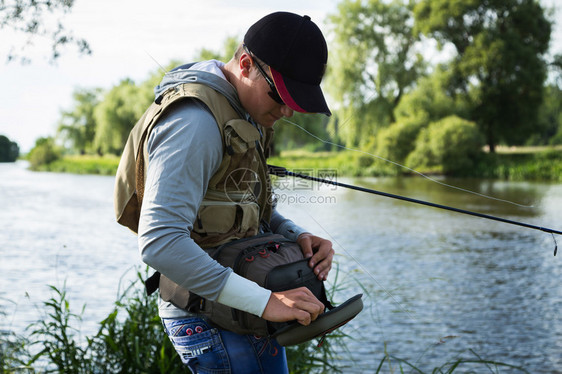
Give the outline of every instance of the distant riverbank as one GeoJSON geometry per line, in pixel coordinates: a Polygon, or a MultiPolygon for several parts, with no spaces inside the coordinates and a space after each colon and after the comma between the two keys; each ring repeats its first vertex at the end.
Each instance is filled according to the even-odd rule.
{"type": "MultiPolygon", "coordinates": [[[[562,181],[562,147],[500,147],[495,154],[485,153],[472,169],[464,171],[454,177],[470,177],[512,180],[562,181]]],[[[395,176],[401,174],[416,174],[414,172],[388,161],[379,159],[375,156],[367,153],[350,151],[330,152],[285,151],[278,155],[270,158],[268,162],[273,165],[282,166],[292,170],[297,169],[329,169],[336,170],[339,176],[395,176]]],[[[120,158],[116,156],[68,155],[51,163],[38,167],[38,171],[66,172],[80,174],[115,175],[120,158]]],[[[431,170],[417,170],[417,172],[428,174],[436,174],[431,170]]]]}
{"type": "MultiPolygon", "coordinates": [[[[299,351],[315,361],[305,361],[299,368],[310,362],[316,366],[323,359],[335,368],[323,372],[365,373],[388,372],[434,373],[439,372],[487,372],[518,373],[524,371],[488,364],[494,361],[525,368],[529,373],[554,373],[562,367],[560,313],[562,301],[560,254],[553,258],[554,240],[546,233],[399,201],[332,186],[300,184],[288,178],[279,183],[278,212],[310,231],[328,238],[334,243],[336,263],[327,283],[335,305],[358,293],[363,293],[364,311],[335,334],[330,334],[322,347],[331,347],[333,354],[324,357],[314,341],[299,351]],[[341,343],[333,336],[342,334],[341,343]]],[[[42,359],[71,357],[73,367],[65,372],[146,372],[159,372],[181,362],[166,345],[157,315],[155,297],[146,298],[138,282],[125,299],[121,297],[135,279],[137,267],[146,278],[135,235],[115,222],[113,203],[113,176],[30,172],[26,162],[0,164],[0,244],[0,270],[6,285],[0,291],[0,354],[8,368],[24,347],[33,355],[44,348],[42,359]],[[34,346],[8,345],[15,333],[34,346]],[[64,295],[55,294],[47,285],[56,286],[64,295]]],[[[471,178],[453,180],[455,190],[422,178],[342,178],[337,181],[465,209],[559,230],[562,219],[562,183],[494,181],[471,178]],[[482,193],[496,198],[486,200],[482,193]],[[518,204],[505,204],[505,199],[518,204]]],[[[34,361],[26,372],[46,372],[43,362],[34,361]]]]}

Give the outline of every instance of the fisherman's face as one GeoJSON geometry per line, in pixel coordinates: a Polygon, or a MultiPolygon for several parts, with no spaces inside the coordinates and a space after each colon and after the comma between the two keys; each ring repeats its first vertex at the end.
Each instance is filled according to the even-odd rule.
{"type": "MultiPolygon", "coordinates": [[[[253,119],[261,125],[265,127],[272,127],[276,121],[284,117],[291,117],[294,111],[286,105],[278,103],[268,94],[271,90],[270,86],[257,68],[253,65],[255,62],[249,58],[252,64],[248,71],[246,79],[246,85],[247,89],[243,92],[239,92],[240,99],[244,107],[253,119]]],[[[243,54],[242,59],[245,59],[243,54]]]]}

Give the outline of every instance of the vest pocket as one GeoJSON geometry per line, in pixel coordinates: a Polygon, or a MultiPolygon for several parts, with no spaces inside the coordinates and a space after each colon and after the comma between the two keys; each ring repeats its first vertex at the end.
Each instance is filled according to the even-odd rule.
{"type": "Polygon", "coordinates": [[[232,202],[210,201],[203,201],[198,213],[197,219],[192,230],[199,235],[205,236],[229,233],[236,237],[242,237],[254,235],[258,232],[259,222],[259,205],[253,202],[236,203],[232,202]]]}
{"type": "Polygon", "coordinates": [[[238,205],[242,211],[241,232],[249,234],[244,236],[256,235],[258,233],[259,223],[259,208],[258,204],[252,202],[238,205]]]}

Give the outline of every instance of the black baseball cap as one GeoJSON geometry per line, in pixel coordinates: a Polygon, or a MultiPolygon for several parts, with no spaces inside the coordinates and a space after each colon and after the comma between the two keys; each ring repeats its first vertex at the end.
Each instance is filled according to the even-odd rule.
{"type": "Polygon", "coordinates": [[[270,67],[271,74],[278,92],[285,104],[295,111],[306,113],[321,113],[331,115],[320,86],[321,81],[326,69],[328,54],[327,44],[322,33],[316,24],[312,22],[309,16],[302,16],[287,12],[275,12],[264,17],[250,27],[244,38],[244,43],[251,52],[270,67]]]}

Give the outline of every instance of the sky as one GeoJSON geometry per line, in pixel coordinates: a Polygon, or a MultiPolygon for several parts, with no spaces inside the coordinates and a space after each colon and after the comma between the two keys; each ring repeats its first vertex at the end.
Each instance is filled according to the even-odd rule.
{"type": "MultiPolygon", "coordinates": [[[[188,63],[202,47],[219,51],[225,39],[230,36],[242,36],[253,23],[267,14],[280,10],[309,15],[325,34],[325,17],[336,11],[338,0],[287,0],[280,2],[257,0],[228,1],[224,0],[161,0],[157,2],[149,0],[76,0],[71,12],[63,18],[66,28],[89,42],[92,52],[92,56],[79,56],[75,50],[67,50],[53,65],[47,61],[48,51],[39,44],[27,51],[32,63],[22,65],[18,62],[4,63],[8,44],[0,41],[0,133],[17,142],[22,152],[30,151],[38,137],[54,135],[62,111],[72,109],[72,94],[75,89],[100,87],[107,90],[123,79],[130,78],[138,82],[147,78],[148,74],[159,68],[157,63],[165,65],[173,59],[188,63]]],[[[558,9],[556,30],[553,34],[555,51],[562,54],[562,12],[558,9]]],[[[4,29],[0,29],[0,40],[18,40],[16,36],[4,29]]],[[[541,0],[546,5],[562,8],[562,0],[541,0]]]]}
{"type": "MultiPolygon", "coordinates": [[[[323,21],[328,13],[336,10],[336,2],[331,0],[285,0],[281,8],[274,1],[178,0],[77,0],[71,12],[63,18],[65,27],[75,35],[87,39],[92,50],[92,56],[80,56],[73,48],[62,54],[54,66],[47,61],[48,51],[40,46],[28,50],[32,63],[23,65],[18,62],[4,63],[8,45],[0,41],[0,81],[3,88],[0,92],[0,133],[18,143],[22,152],[30,151],[38,137],[54,135],[62,110],[70,110],[72,106],[72,92],[77,88],[110,88],[126,77],[139,82],[147,78],[149,73],[159,69],[158,63],[166,66],[173,58],[188,63],[201,48],[219,50],[228,36],[242,36],[249,27],[260,18],[274,11],[282,10],[310,16],[324,32],[323,21]]],[[[5,30],[0,30],[0,40],[13,40],[14,36],[5,30]]]]}

